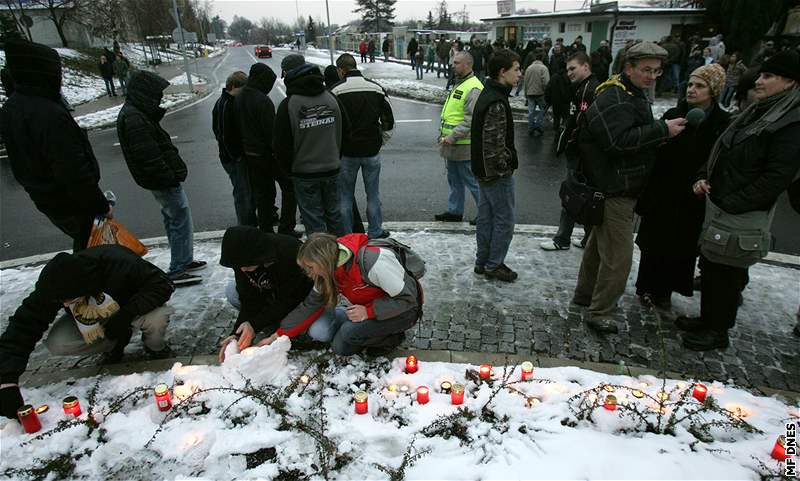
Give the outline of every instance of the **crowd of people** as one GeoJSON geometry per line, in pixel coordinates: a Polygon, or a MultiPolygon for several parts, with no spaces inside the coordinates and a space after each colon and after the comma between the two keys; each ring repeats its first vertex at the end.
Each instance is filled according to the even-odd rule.
{"type": "MultiPolygon", "coordinates": [[[[445,69],[453,84],[441,113],[438,142],[447,166],[448,208],[436,221],[462,221],[467,188],[477,204],[475,274],[503,282],[514,282],[519,275],[505,264],[515,225],[514,173],[519,164],[510,96],[521,83],[537,107],[552,81],[554,62],[567,80],[569,100],[556,148],[566,159],[566,178],[561,190],[562,212],[558,235],[541,247],[555,251],[568,249],[574,223],[585,224],[584,251],[572,302],[586,308],[586,326],[601,334],[617,332],[615,316],[632,266],[634,240],[642,252],[636,287],[642,302],[668,311],[673,292],[692,296],[696,261],[700,266],[701,316],[676,318],[687,350],[726,349],[751,266],[769,252],[771,222],[778,196],[787,188],[797,208],[800,153],[800,56],[794,51],[777,52],[761,61],[748,108],[734,118],[719,106],[726,87],[726,71],[716,62],[697,66],[687,77],[685,97],[659,120],[653,117],[648,94],[668,67],[669,49],[647,41],[627,47],[618,74],[602,81],[593,71],[596,62],[578,39],[566,50],[561,42],[528,51],[529,60],[498,43],[486,57],[479,42],[454,52],[445,69]],[[634,214],[643,218],[634,239],[634,214]]],[[[287,95],[276,109],[269,97],[278,76],[266,65],[256,62],[248,72],[232,72],[213,110],[212,123],[222,165],[231,180],[237,224],[224,232],[220,264],[235,271],[225,295],[239,313],[230,336],[222,341],[220,361],[231,343],[247,349],[261,332],[266,346],[280,336],[305,337],[330,345],[336,354],[381,353],[400,345],[406,331],[421,318],[424,298],[418,256],[383,229],[379,186],[380,150],[395,125],[390,101],[380,85],[362,76],[352,55],[345,53],[323,71],[294,52],[281,59],[280,69],[287,95]],[[364,227],[353,194],[360,169],[367,195],[368,231],[364,227]],[[294,228],[299,207],[306,240],[294,228]],[[277,185],[281,190],[280,216],[276,207],[277,185]]],[[[14,89],[0,112],[0,126],[14,174],[40,211],[73,240],[73,254],[60,253],[45,265],[33,290],[12,316],[0,340],[0,414],[13,418],[23,401],[18,383],[36,343],[47,333],[45,344],[53,355],[104,353],[104,362],[119,362],[135,330],[140,331],[147,356],[158,359],[174,355],[165,338],[172,309],[167,303],[175,288],[199,282],[206,262],[194,259],[191,211],[182,185],[188,169],[160,122],[165,112],[159,105],[168,82],[150,71],[135,71],[130,77],[127,96],[116,123],[123,155],[135,182],[150,192],[160,204],[172,256],[167,273],[119,245],[85,246],[94,218],[114,215],[98,185],[100,172],[89,141],[61,102],[61,62],[56,50],[23,41],[6,45],[6,72],[14,81],[14,89]]],[[[543,126],[534,108],[530,117],[533,134],[543,126]]]]}

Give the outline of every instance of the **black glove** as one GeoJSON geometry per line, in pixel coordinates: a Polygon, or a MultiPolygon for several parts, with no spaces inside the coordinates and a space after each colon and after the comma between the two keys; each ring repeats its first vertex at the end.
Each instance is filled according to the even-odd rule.
{"type": "Polygon", "coordinates": [[[105,322],[104,329],[106,338],[115,341],[121,341],[127,344],[132,336],[131,319],[121,311],[120,311],[105,322]]]}
{"type": "Polygon", "coordinates": [[[18,386],[11,386],[0,389],[0,415],[4,416],[11,419],[17,419],[17,409],[25,404],[18,386]]]}

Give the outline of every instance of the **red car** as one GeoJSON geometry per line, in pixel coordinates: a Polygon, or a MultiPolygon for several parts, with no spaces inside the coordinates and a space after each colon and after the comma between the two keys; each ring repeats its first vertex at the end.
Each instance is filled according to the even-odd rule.
{"type": "Polygon", "coordinates": [[[255,53],[256,57],[261,58],[272,58],[272,50],[270,47],[266,46],[258,46],[256,47],[255,48],[255,53]]]}

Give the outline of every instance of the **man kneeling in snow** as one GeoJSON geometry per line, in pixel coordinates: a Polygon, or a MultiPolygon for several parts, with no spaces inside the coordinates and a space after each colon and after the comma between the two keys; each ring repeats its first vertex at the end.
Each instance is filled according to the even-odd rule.
{"type": "Polygon", "coordinates": [[[0,414],[9,418],[16,418],[16,409],[24,404],[18,385],[19,376],[25,371],[29,357],[35,346],[49,328],[45,345],[52,354],[60,356],[105,353],[104,363],[119,362],[132,335],[132,327],[140,328],[146,354],[153,359],[162,359],[174,356],[164,339],[169,317],[175,310],[165,304],[175,289],[164,272],[124,247],[117,245],[103,245],[84,250],[76,254],[59,253],[43,268],[33,291],[11,317],[7,328],[0,338],[0,414]],[[66,312],[53,322],[62,307],[66,312]]]}

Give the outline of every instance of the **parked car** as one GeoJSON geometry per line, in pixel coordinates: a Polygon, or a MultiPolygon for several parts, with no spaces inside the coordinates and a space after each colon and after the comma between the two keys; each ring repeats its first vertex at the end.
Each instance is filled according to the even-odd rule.
{"type": "Polygon", "coordinates": [[[255,49],[255,53],[256,57],[261,58],[272,58],[272,49],[268,46],[256,46],[255,49]]]}

